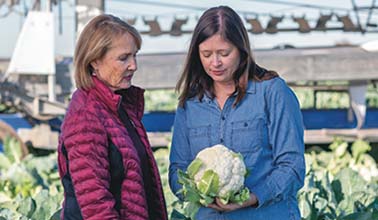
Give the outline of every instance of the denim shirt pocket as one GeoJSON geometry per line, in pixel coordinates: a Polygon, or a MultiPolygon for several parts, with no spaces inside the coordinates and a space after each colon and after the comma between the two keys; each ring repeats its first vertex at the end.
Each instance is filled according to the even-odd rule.
{"type": "Polygon", "coordinates": [[[255,166],[256,161],[258,157],[262,150],[263,139],[262,134],[263,136],[264,121],[263,117],[256,117],[252,119],[236,121],[232,122],[231,145],[230,147],[233,151],[242,153],[244,157],[246,165],[249,166],[255,166]]]}
{"type": "Polygon", "coordinates": [[[194,157],[198,154],[198,152],[204,149],[205,148],[210,146],[210,139],[211,125],[207,125],[205,126],[204,126],[189,128],[189,139],[190,147],[192,154],[193,158],[194,157]]]}

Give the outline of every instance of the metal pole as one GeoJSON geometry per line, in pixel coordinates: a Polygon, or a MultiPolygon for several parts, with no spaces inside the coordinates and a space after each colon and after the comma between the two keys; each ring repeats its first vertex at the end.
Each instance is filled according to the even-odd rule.
{"type": "Polygon", "coordinates": [[[365,32],[365,31],[362,26],[360,20],[357,6],[355,0],[351,0],[353,7],[353,9],[355,13],[358,27],[362,34],[366,33],[365,32]]]}
{"type": "Polygon", "coordinates": [[[371,8],[370,6],[368,16],[366,22],[366,26],[370,26],[371,25],[370,22],[373,10],[374,10],[375,6],[375,4],[376,0],[373,0],[372,3],[371,8]]]}
{"type": "MultiPolygon", "coordinates": [[[[56,79],[55,72],[48,74],[48,100],[52,102],[55,102],[56,100],[56,95],[55,91],[56,85],[56,79]]],[[[51,0],[47,0],[46,4],[46,8],[47,12],[51,12],[51,0]]],[[[53,18],[53,24],[54,22],[54,16],[53,18]]],[[[55,58],[54,59],[55,61],[55,58]]]]}

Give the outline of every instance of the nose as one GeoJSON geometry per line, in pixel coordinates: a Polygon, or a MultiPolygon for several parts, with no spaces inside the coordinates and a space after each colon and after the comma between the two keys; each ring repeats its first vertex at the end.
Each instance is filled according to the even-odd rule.
{"type": "Polygon", "coordinates": [[[212,65],[215,66],[220,66],[222,64],[221,59],[219,55],[215,54],[212,59],[212,65]]]}
{"type": "Polygon", "coordinates": [[[137,69],[137,62],[136,57],[132,57],[130,60],[130,63],[129,61],[127,69],[130,71],[136,71],[137,69]]]}

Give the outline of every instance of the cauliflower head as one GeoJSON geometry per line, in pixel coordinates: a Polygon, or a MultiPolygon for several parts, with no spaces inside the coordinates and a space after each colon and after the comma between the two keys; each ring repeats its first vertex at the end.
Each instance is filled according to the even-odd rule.
{"type": "Polygon", "coordinates": [[[201,206],[207,206],[213,202],[217,196],[223,204],[234,203],[242,204],[250,198],[250,193],[248,188],[244,186],[244,182],[247,171],[242,155],[234,152],[223,145],[218,144],[208,148],[206,148],[198,153],[195,159],[191,162],[186,171],[178,170],[178,182],[182,185],[182,189],[178,192],[183,195],[183,200],[185,204],[184,214],[192,219],[193,219],[201,206]]]}
{"type": "Polygon", "coordinates": [[[243,188],[244,182],[244,178],[247,172],[243,159],[241,155],[234,152],[223,145],[219,144],[200,151],[196,156],[196,160],[200,160],[201,164],[197,172],[194,176],[194,180],[198,187],[206,171],[211,170],[217,174],[219,178],[218,186],[219,188],[218,195],[220,198],[224,198],[229,197],[229,193],[234,193],[239,191],[243,188]]]}

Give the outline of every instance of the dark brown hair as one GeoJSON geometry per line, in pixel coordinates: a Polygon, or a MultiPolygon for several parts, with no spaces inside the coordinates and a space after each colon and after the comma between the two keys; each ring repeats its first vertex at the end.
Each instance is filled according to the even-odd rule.
{"type": "Polygon", "coordinates": [[[247,31],[243,24],[241,19],[235,11],[229,7],[225,6],[209,8],[200,18],[194,30],[183,71],[179,80],[176,86],[176,91],[180,92],[179,101],[179,106],[183,107],[186,100],[197,95],[201,101],[206,91],[214,97],[213,85],[213,81],[206,73],[200,60],[199,51],[199,45],[207,39],[216,34],[220,34],[223,39],[228,41],[238,48],[240,56],[240,62],[237,69],[233,74],[233,79],[235,83],[237,95],[234,105],[235,107],[245,95],[248,81],[252,79],[257,80],[263,80],[272,78],[278,75],[273,71],[268,71],[258,66],[255,62],[253,58],[247,31]]]}
{"type": "Polygon", "coordinates": [[[82,31],[76,45],[74,56],[74,75],[76,87],[82,89],[90,89],[93,85],[91,75],[93,71],[91,64],[91,62],[102,58],[108,51],[111,48],[113,40],[125,33],[129,33],[133,37],[138,49],[141,47],[142,40],[140,35],[136,29],[119,18],[115,16],[106,14],[102,14],[97,16],[91,20],[89,22],[82,31]]]}

